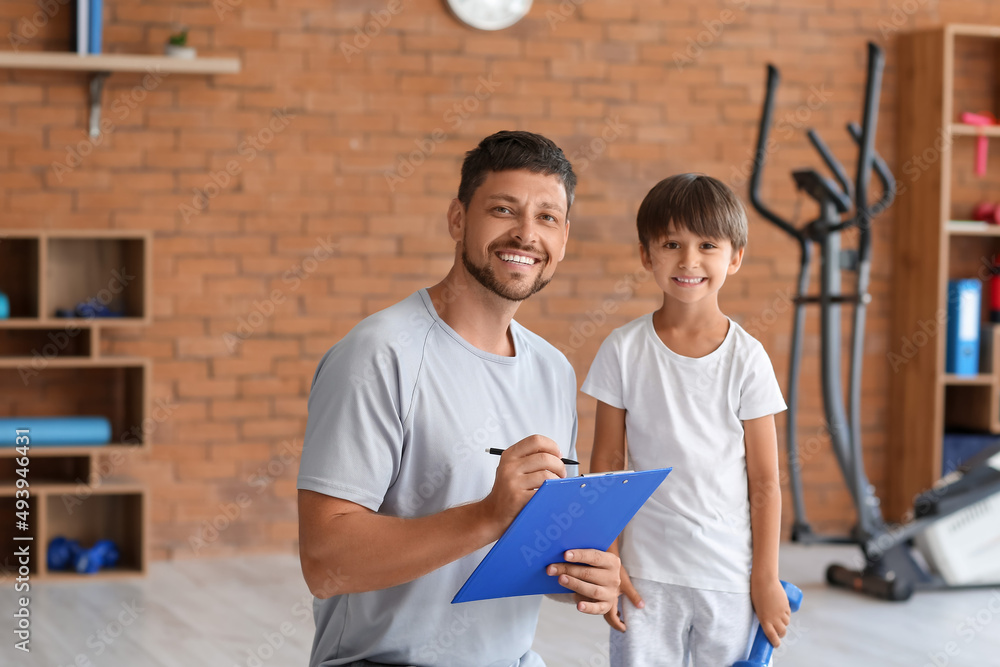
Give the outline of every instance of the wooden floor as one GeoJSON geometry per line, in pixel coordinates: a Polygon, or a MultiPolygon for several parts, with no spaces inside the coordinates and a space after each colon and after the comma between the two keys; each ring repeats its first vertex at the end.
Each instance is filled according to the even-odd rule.
{"type": "MultiPolygon", "coordinates": [[[[309,606],[311,600],[300,575],[297,560],[290,556],[262,556],[245,558],[154,563],[147,579],[101,583],[38,583],[31,589],[32,650],[29,656],[13,649],[12,618],[15,596],[11,579],[0,587],[0,665],[124,667],[213,667],[306,666],[314,628],[309,606]]],[[[889,667],[983,667],[1000,665],[1000,589],[920,594],[903,604],[881,602],[826,587],[822,582],[826,565],[834,560],[853,565],[854,549],[789,545],[782,548],[781,573],[802,588],[806,597],[783,647],[776,654],[776,665],[810,667],[889,667]]],[[[603,619],[579,615],[572,606],[545,600],[534,647],[552,667],[600,667],[607,664],[607,629],[603,619]]]]}

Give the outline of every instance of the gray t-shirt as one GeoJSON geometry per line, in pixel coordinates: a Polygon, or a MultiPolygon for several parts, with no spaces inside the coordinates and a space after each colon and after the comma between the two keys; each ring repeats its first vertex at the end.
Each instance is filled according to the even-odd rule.
{"type": "MultiPolygon", "coordinates": [[[[326,354],[318,366],[309,399],[309,415],[297,487],[347,500],[386,515],[416,518],[482,499],[492,488],[499,458],[484,452],[487,447],[505,448],[535,433],[554,439],[564,456],[574,457],[577,431],[575,372],[564,356],[541,338],[512,321],[510,327],[516,352],[514,357],[497,356],[475,348],[440,319],[425,289],[362,321],[326,354]]],[[[488,551],[488,546],[411,582],[379,591],[342,595],[314,602],[316,629],[311,666],[345,665],[363,659],[390,664],[443,667],[535,667],[544,664],[531,648],[540,605],[540,595],[453,604],[449,602],[488,551]]]]}

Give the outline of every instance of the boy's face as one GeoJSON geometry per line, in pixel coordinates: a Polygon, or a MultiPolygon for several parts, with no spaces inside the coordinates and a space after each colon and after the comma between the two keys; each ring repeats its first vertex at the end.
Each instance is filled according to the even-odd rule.
{"type": "Polygon", "coordinates": [[[564,257],[569,229],[567,198],[563,182],[558,176],[534,173],[527,170],[508,170],[489,173],[473,195],[467,211],[456,198],[449,209],[449,229],[452,236],[459,244],[460,255],[466,271],[488,290],[510,301],[521,301],[543,288],[553,277],[556,266],[564,257]]]}
{"type": "Polygon", "coordinates": [[[640,243],[640,250],[644,267],[653,272],[656,282],[665,295],[684,303],[696,303],[710,296],[716,295],[728,276],[737,272],[742,262],[743,250],[734,251],[731,242],[727,239],[701,237],[686,229],[682,229],[672,223],[661,240],[651,241],[648,252],[640,243]]]}

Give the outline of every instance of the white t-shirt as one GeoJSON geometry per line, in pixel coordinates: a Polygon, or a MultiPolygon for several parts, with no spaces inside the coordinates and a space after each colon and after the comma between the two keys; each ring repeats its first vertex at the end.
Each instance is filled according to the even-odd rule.
{"type": "Polygon", "coordinates": [[[601,346],[581,391],[625,412],[629,467],[638,470],[674,466],[673,472],[633,518],[622,535],[621,558],[630,576],[672,584],[727,592],[748,592],[752,553],[743,422],[786,410],[769,358],[761,344],[732,320],[724,342],[704,358],[684,357],[672,351],[659,339],[649,313],[613,331],[601,346]]]}

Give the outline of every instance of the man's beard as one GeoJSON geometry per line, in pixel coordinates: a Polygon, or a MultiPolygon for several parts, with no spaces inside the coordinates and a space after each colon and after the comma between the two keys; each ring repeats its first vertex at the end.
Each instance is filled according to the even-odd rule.
{"type": "MultiPolygon", "coordinates": [[[[466,247],[463,241],[462,260],[467,271],[484,287],[495,294],[509,301],[520,302],[542,289],[550,282],[551,278],[545,279],[542,272],[539,273],[533,283],[529,285],[522,281],[505,284],[498,279],[488,259],[482,266],[475,265],[468,256],[466,247]]],[[[487,250],[488,256],[493,256],[499,251],[508,249],[513,250],[528,251],[528,248],[519,247],[497,243],[492,244],[487,250]]],[[[545,263],[547,258],[542,258],[537,263],[545,263]]]]}

